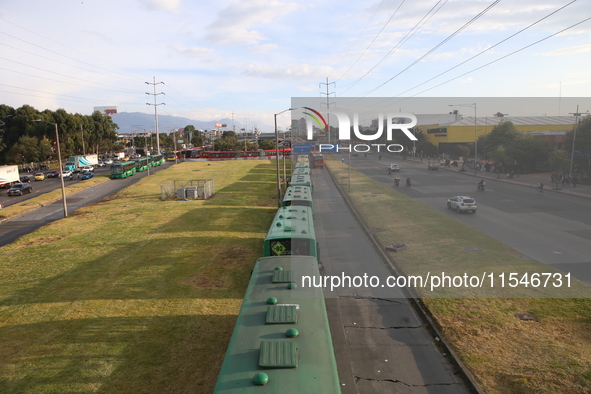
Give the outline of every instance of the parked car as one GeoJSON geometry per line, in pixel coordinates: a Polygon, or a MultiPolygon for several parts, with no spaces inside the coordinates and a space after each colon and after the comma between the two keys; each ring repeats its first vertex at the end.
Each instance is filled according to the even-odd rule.
{"type": "Polygon", "coordinates": [[[94,177],[94,173],[90,171],[86,171],[88,172],[83,172],[80,179],[83,180],[85,180],[90,179],[94,177]]]}
{"type": "Polygon", "coordinates": [[[428,170],[437,171],[439,169],[439,165],[435,163],[429,163],[428,166],[428,170]]]}
{"type": "Polygon", "coordinates": [[[7,192],[8,196],[20,196],[24,194],[25,193],[31,193],[32,191],[32,186],[28,183],[17,183],[12,186],[7,192]]]}
{"type": "Polygon", "coordinates": [[[397,164],[390,164],[388,168],[389,168],[389,171],[395,172],[399,172],[400,170],[399,165],[397,164]]]}
{"type": "Polygon", "coordinates": [[[45,174],[46,178],[55,178],[59,177],[59,171],[53,170],[54,171],[50,171],[45,174]]]}
{"type": "Polygon", "coordinates": [[[451,198],[447,202],[447,208],[456,210],[457,213],[468,212],[476,213],[477,208],[477,204],[474,198],[467,196],[456,196],[451,198]]]}
{"type": "Polygon", "coordinates": [[[63,170],[62,172],[58,174],[58,177],[68,178],[73,177],[73,175],[71,171],[67,170],[63,170]]]}
{"type": "Polygon", "coordinates": [[[34,174],[35,181],[43,181],[45,178],[45,174],[41,172],[39,172],[34,174]]]}
{"type": "Polygon", "coordinates": [[[81,172],[83,173],[88,172],[92,172],[94,171],[94,167],[90,165],[85,166],[81,167],[81,172]]]}
{"type": "Polygon", "coordinates": [[[20,182],[23,183],[28,183],[30,182],[30,178],[27,176],[21,176],[20,178],[20,182]]]}

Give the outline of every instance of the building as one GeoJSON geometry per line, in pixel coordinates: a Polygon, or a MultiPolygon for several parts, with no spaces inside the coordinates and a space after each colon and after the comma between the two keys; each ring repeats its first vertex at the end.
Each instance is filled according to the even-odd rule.
{"type": "Polygon", "coordinates": [[[512,122],[518,131],[532,135],[545,141],[550,147],[562,148],[566,134],[573,129],[575,122],[575,116],[551,116],[483,117],[477,117],[475,122],[474,117],[465,117],[458,115],[456,119],[446,123],[429,123],[421,120],[421,115],[417,115],[419,122],[417,127],[421,130],[427,141],[437,146],[439,153],[450,153],[456,145],[463,145],[472,146],[477,138],[488,133],[503,120],[512,122]]]}

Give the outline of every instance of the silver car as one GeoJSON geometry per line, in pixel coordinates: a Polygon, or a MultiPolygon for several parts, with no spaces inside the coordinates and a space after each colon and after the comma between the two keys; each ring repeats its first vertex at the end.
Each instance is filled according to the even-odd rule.
{"type": "Polygon", "coordinates": [[[456,196],[447,200],[447,208],[456,210],[457,213],[468,212],[476,213],[477,208],[477,204],[474,198],[467,196],[456,196]]]}

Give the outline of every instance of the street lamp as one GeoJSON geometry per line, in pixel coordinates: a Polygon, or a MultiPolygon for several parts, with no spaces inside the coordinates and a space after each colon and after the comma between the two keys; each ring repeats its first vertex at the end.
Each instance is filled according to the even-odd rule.
{"type": "Polygon", "coordinates": [[[447,105],[450,106],[471,107],[474,107],[474,151],[475,149],[474,156],[474,174],[477,175],[477,169],[476,165],[477,157],[477,121],[476,114],[477,106],[476,102],[471,104],[467,104],[447,105]]]}
{"type": "Polygon", "coordinates": [[[275,132],[276,154],[276,159],[277,185],[278,207],[281,207],[281,186],[280,177],[279,156],[278,133],[277,120],[277,116],[285,112],[293,110],[297,108],[290,108],[276,114],[274,114],[275,132]]]}
{"type": "Polygon", "coordinates": [[[58,127],[57,123],[55,123],[43,120],[33,120],[33,122],[42,122],[55,125],[55,130],[57,147],[58,155],[58,159],[60,171],[60,175],[62,194],[63,205],[64,217],[68,217],[66,198],[65,188],[64,181],[62,164],[60,146],[59,140],[58,127]]]}

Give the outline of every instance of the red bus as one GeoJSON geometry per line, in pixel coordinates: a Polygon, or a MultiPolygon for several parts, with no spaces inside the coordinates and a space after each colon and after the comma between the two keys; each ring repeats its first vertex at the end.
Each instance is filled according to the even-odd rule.
{"type": "MultiPolygon", "coordinates": [[[[279,155],[280,157],[285,156],[290,156],[292,148],[287,148],[285,149],[279,149],[279,155]]],[[[265,150],[265,156],[270,157],[275,157],[277,153],[275,149],[271,149],[273,150],[265,150]]]]}
{"type": "Polygon", "coordinates": [[[313,163],[313,167],[324,167],[325,165],[324,159],[322,154],[318,153],[313,153],[312,158],[313,163]]]}
{"type": "Polygon", "coordinates": [[[236,157],[236,153],[238,152],[232,151],[202,151],[201,153],[201,157],[204,158],[214,160],[224,160],[235,159],[236,157]]]}

